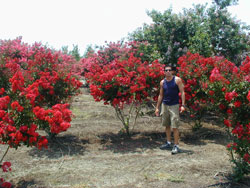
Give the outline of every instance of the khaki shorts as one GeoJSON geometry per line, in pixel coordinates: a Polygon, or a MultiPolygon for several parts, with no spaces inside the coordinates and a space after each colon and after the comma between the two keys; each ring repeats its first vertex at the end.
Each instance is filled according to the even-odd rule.
{"type": "Polygon", "coordinates": [[[161,113],[162,117],[162,125],[165,126],[171,126],[171,128],[179,128],[180,123],[179,108],[179,104],[175,105],[173,105],[169,106],[162,103],[162,109],[161,113]]]}

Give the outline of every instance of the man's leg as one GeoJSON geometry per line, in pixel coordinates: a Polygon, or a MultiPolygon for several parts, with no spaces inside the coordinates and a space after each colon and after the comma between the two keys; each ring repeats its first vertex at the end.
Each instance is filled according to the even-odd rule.
{"type": "Polygon", "coordinates": [[[170,126],[166,126],[166,134],[167,142],[171,143],[171,127],[170,126]]]}
{"type": "Polygon", "coordinates": [[[178,128],[173,128],[174,138],[174,145],[171,153],[174,154],[176,154],[180,152],[179,145],[179,132],[178,128]]]}
{"type": "Polygon", "coordinates": [[[162,125],[165,126],[165,130],[167,142],[159,147],[161,148],[159,149],[170,149],[172,148],[171,143],[171,134],[170,119],[168,106],[163,104],[162,109],[162,125]]]}
{"type": "Polygon", "coordinates": [[[174,142],[175,145],[179,145],[179,132],[178,128],[173,128],[174,142]]]}
{"type": "Polygon", "coordinates": [[[171,142],[171,127],[170,126],[166,126],[165,130],[166,132],[166,139],[167,139],[166,143],[160,146],[160,149],[164,150],[168,149],[166,150],[171,150],[172,149],[171,142]]]}
{"type": "Polygon", "coordinates": [[[171,106],[170,112],[171,122],[171,126],[173,130],[174,140],[174,145],[172,150],[172,154],[175,154],[179,152],[180,151],[179,148],[179,128],[178,130],[180,122],[178,121],[180,121],[179,112],[179,105],[173,105],[175,106],[171,106]]]}

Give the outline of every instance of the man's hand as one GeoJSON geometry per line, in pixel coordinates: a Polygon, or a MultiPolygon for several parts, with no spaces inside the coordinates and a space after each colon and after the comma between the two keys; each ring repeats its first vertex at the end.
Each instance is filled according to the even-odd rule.
{"type": "Polygon", "coordinates": [[[159,110],[160,109],[156,108],[155,113],[156,116],[159,116],[159,110]]]}
{"type": "Polygon", "coordinates": [[[181,106],[180,111],[180,113],[182,113],[186,110],[184,106],[181,106]]]}

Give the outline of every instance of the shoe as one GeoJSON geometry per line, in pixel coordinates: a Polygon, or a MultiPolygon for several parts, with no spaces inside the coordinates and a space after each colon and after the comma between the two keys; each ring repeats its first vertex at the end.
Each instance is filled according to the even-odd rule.
{"type": "Polygon", "coordinates": [[[167,142],[159,147],[161,148],[159,149],[164,150],[170,150],[172,148],[171,144],[170,144],[167,142]]]}
{"type": "Polygon", "coordinates": [[[173,148],[171,153],[174,154],[176,154],[180,152],[180,151],[179,147],[175,145],[173,148]]]}

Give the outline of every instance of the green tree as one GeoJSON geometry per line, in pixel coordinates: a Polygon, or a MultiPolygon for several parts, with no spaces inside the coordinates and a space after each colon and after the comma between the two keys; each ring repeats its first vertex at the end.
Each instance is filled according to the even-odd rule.
{"type": "Polygon", "coordinates": [[[69,54],[68,46],[62,46],[61,49],[62,53],[65,54],[69,54]]]}
{"type": "Polygon", "coordinates": [[[73,49],[68,53],[71,55],[75,58],[76,61],[79,61],[81,58],[80,51],[78,47],[78,45],[73,45],[73,49]]]}
{"type": "MultiPolygon", "coordinates": [[[[229,60],[236,63],[236,65],[240,65],[241,61],[245,58],[243,55],[249,53],[250,49],[250,39],[248,33],[250,29],[249,27],[237,21],[236,18],[232,18],[232,17],[226,8],[222,9],[223,6],[219,4],[220,5],[214,5],[208,9],[207,14],[208,12],[208,21],[209,33],[211,41],[212,46],[212,50],[215,55],[223,56],[229,60]]],[[[220,1],[225,3],[230,1],[220,1]]]]}
{"type": "Polygon", "coordinates": [[[162,63],[167,64],[167,63],[176,64],[179,57],[185,54],[188,50],[200,52],[206,52],[206,55],[211,55],[206,51],[211,51],[203,48],[209,48],[210,46],[207,39],[209,37],[206,33],[202,35],[202,31],[207,30],[208,27],[205,26],[206,20],[205,22],[206,17],[204,14],[205,6],[195,6],[196,9],[191,11],[185,9],[183,14],[177,14],[173,13],[171,7],[163,13],[163,14],[155,10],[147,13],[153,20],[153,24],[150,25],[144,24],[143,28],[137,30],[130,35],[130,40],[144,41],[148,41],[156,50],[160,55],[162,63]],[[204,41],[199,40],[201,35],[204,41]]]}
{"type": "Polygon", "coordinates": [[[94,47],[93,49],[92,45],[88,45],[84,53],[83,58],[88,58],[89,56],[94,54],[95,52],[94,47]]]}
{"type": "Polygon", "coordinates": [[[167,9],[165,12],[161,13],[155,10],[146,13],[152,18],[153,24],[149,25],[144,23],[143,27],[138,29],[129,35],[129,40],[144,41],[148,41],[154,50],[154,52],[158,52],[163,63],[165,64],[170,63],[174,65],[176,64],[179,57],[183,55],[188,51],[202,55],[206,57],[217,55],[219,56],[223,56],[239,65],[244,55],[250,52],[250,48],[249,41],[250,41],[248,33],[250,28],[244,25],[231,16],[227,10],[227,7],[236,3],[237,3],[237,0],[216,0],[210,8],[207,8],[207,5],[195,5],[190,9],[183,9],[183,12],[178,14],[172,12],[171,8],[167,9]]]}
{"type": "Polygon", "coordinates": [[[221,9],[223,9],[229,6],[234,5],[238,3],[238,0],[216,0],[212,1],[216,4],[216,6],[220,8],[221,9]]]}
{"type": "Polygon", "coordinates": [[[65,54],[70,55],[74,57],[76,61],[78,61],[82,58],[80,54],[80,51],[78,45],[74,45],[73,43],[73,49],[71,50],[70,51],[68,46],[62,46],[61,49],[62,53],[65,54]]]}

